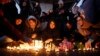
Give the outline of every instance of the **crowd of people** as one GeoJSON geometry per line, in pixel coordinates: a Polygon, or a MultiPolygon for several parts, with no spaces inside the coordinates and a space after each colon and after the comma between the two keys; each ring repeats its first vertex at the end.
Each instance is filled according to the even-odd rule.
{"type": "Polygon", "coordinates": [[[81,26],[82,27],[84,23],[83,22],[84,18],[85,18],[82,12],[78,12],[78,16],[74,17],[74,14],[69,11],[68,8],[65,7],[66,5],[62,3],[56,4],[54,4],[54,8],[47,11],[49,12],[45,13],[47,12],[41,12],[41,10],[40,3],[35,1],[27,0],[20,0],[19,5],[21,10],[20,14],[18,14],[16,6],[15,7],[16,1],[12,0],[6,0],[8,1],[2,0],[0,3],[0,37],[5,36],[5,35],[17,41],[20,40],[27,42],[31,42],[31,40],[36,39],[43,39],[41,40],[45,41],[49,39],[53,39],[53,42],[58,46],[61,41],[62,43],[63,38],[67,38],[69,40],[67,41],[74,42],[80,42],[85,43],[90,39],[91,39],[95,42],[96,40],[98,43],[97,39],[95,40],[91,38],[95,36],[92,36],[92,32],[90,32],[90,28],[86,29],[87,30],[82,31],[83,34],[81,34],[81,26]]]}

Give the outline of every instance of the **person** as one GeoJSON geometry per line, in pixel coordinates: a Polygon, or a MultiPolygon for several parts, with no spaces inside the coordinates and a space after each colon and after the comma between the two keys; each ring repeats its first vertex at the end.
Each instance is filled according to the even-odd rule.
{"type": "Polygon", "coordinates": [[[39,2],[36,2],[34,8],[34,12],[33,10],[34,15],[38,18],[40,18],[41,12],[41,8],[39,2]]]}
{"type": "Polygon", "coordinates": [[[57,44],[58,46],[59,40],[60,38],[61,40],[60,35],[60,34],[56,26],[56,22],[54,20],[50,20],[48,23],[47,28],[44,30],[42,36],[43,34],[42,38],[43,36],[43,41],[45,41],[49,39],[52,39],[56,46],[57,44]]]}
{"type": "Polygon", "coordinates": [[[66,22],[65,26],[62,32],[61,33],[62,37],[67,37],[68,41],[69,40],[73,37],[74,29],[73,31],[71,22],[67,21],[69,22],[66,22]]]}
{"type": "Polygon", "coordinates": [[[19,16],[18,15],[17,9],[15,5],[15,1],[11,0],[6,0],[8,1],[2,0],[3,7],[2,8],[4,15],[5,19],[6,17],[7,19],[10,23],[14,24],[15,19],[19,16]]]}
{"type": "Polygon", "coordinates": [[[25,27],[24,20],[21,18],[19,17],[15,19],[14,27],[20,31],[22,34],[24,31],[25,27]]]}
{"type": "Polygon", "coordinates": [[[25,23],[26,23],[26,27],[24,31],[25,41],[29,41],[29,42],[33,39],[40,39],[41,35],[40,37],[41,33],[41,30],[39,28],[39,24],[37,19],[35,19],[37,18],[33,16],[29,16],[25,23]]]}
{"type": "Polygon", "coordinates": [[[20,4],[19,4],[21,8],[21,16],[24,20],[25,19],[29,16],[27,15],[30,15],[30,5],[28,0],[20,0],[20,4]]]}
{"type": "Polygon", "coordinates": [[[63,37],[67,37],[68,40],[72,42],[81,42],[82,41],[83,43],[84,38],[85,37],[81,35],[78,31],[78,30],[73,28],[74,26],[73,27],[72,22],[68,21],[67,21],[65,25],[65,27],[62,32],[61,36],[63,37]]]}
{"type": "Polygon", "coordinates": [[[42,13],[42,14],[39,20],[41,24],[40,28],[41,26],[41,30],[44,30],[47,26],[48,20],[47,13],[43,12],[42,13]]]}
{"type": "Polygon", "coordinates": [[[41,23],[44,22],[48,21],[47,14],[46,12],[42,12],[42,14],[39,20],[41,23]]]}
{"type": "Polygon", "coordinates": [[[58,10],[64,7],[64,1],[62,0],[57,0],[59,1],[56,0],[52,2],[54,2],[53,5],[53,9],[55,13],[56,11],[56,13],[60,11],[58,10]]]}
{"type": "Polygon", "coordinates": [[[1,22],[0,29],[1,33],[0,31],[1,35],[2,36],[0,37],[5,36],[9,37],[16,41],[17,40],[21,39],[22,41],[23,39],[23,38],[22,34],[19,30],[15,28],[13,24],[14,24],[15,20],[16,16],[17,18],[17,13],[14,2],[15,1],[7,0],[8,1],[2,0],[1,5],[2,3],[2,8],[0,10],[1,10],[0,21],[1,21],[0,24],[1,22]],[[13,10],[12,11],[12,9],[13,9],[13,10]]]}

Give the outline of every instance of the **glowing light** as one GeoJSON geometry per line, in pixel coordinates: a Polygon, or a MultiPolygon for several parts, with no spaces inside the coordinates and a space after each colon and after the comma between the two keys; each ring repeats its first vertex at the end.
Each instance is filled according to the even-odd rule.
{"type": "Polygon", "coordinates": [[[34,50],[36,50],[36,51],[43,48],[43,42],[41,41],[35,40],[34,50]]]}
{"type": "Polygon", "coordinates": [[[43,42],[40,40],[33,40],[31,44],[27,43],[20,44],[19,46],[15,46],[11,47],[12,46],[7,46],[7,49],[12,50],[36,50],[37,51],[43,48],[43,42]]]}
{"type": "Polygon", "coordinates": [[[84,52],[86,49],[87,48],[83,48],[84,52]]]}
{"type": "Polygon", "coordinates": [[[96,49],[92,48],[93,51],[96,49]]]}
{"type": "Polygon", "coordinates": [[[55,49],[55,52],[59,52],[59,48],[57,46],[55,49]]]}
{"type": "Polygon", "coordinates": [[[76,50],[73,49],[72,51],[74,52],[76,50]]]}
{"type": "Polygon", "coordinates": [[[69,51],[69,49],[65,49],[65,52],[69,51]]]}
{"type": "Polygon", "coordinates": [[[86,50],[89,50],[89,48],[86,48],[86,50]]]}
{"type": "Polygon", "coordinates": [[[80,51],[82,49],[79,48],[78,50],[80,51]]]}
{"type": "Polygon", "coordinates": [[[52,50],[55,50],[55,45],[52,43],[48,43],[50,44],[46,44],[45,47],[46,51],[48,52],[52,50]]]}

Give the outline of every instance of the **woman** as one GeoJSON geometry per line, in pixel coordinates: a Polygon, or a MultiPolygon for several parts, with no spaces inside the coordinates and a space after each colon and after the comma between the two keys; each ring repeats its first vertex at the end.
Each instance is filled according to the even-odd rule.
{"type": "Polygon", "coordinates": [[[38,20],[35,18],[37,17],[31,16],[30,15],[26,21],[26,30],[24,31],[24,35],[26,38],[26,42],[28,39],[28,41],[32,39],[34,39],[41,36],[40,35],[41,32],[39,28],[38,20]]]}
{"type": "Polygon", "coordinates": [[[43,36],[42,36],[44,41],[49,40],[47,39],[52,39],[55,44],[58,45],[59,44],[60,36],[59,32],[56,27],[56,22],[54,20],[50,20],[48,23],[47,27],[44,31],[43,34],[43,36]]]}

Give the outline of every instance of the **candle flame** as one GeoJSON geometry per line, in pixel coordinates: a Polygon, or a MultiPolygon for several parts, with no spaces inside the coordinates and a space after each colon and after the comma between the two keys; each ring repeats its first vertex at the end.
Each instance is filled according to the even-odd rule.
{"type": "Polygon", "coordinates": [[[19,46],[7,46],[7,49],[12,50],[36,50],[37,51],[43,48],[43,42],[40,40],[33,40],[31,44],[27,43],[20,44],[19,46]]]}

